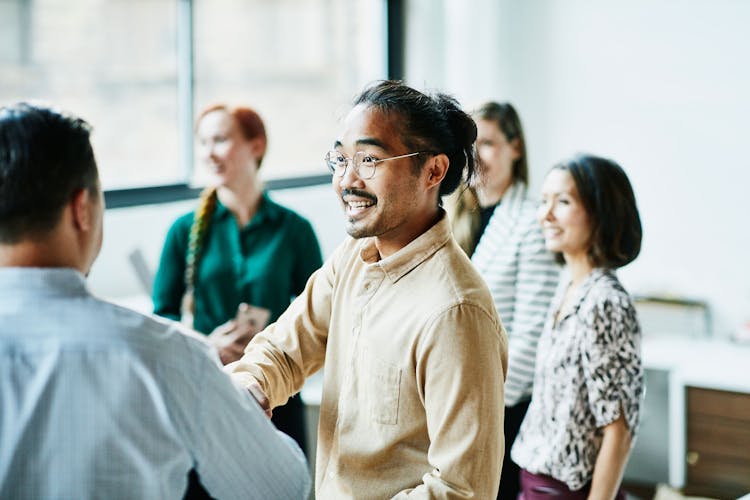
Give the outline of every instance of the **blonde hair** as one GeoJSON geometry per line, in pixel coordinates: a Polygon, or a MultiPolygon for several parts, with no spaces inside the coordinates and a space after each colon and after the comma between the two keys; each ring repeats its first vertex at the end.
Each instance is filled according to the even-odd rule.
{"type": "MultiPolygon", "coordinates": [[[[446,210],[450,216],[454,237],[457,242],[470,258],[473,253],[477,243],[477,236],[481,223],[481,209],[475,189],[464,181],[452,196],[446,199],[446,210]]],[[[524,134],[520,119],[514,107],[509,103],[499,103],[491,101],[482,104],[473,113],[474,120],[486,120],[494,122],[508,141],[518,140],[519,158],[514,161],[512,175],[513,182],[519,182],[528,185],[528,168],[524,134]]],[[[482,182],[482,178],[485,174],[480,162],[478,182],[482,182]]]]}
{"type": "Polygon", "coordinates": [[[470,258],[473,253],[476,245],[476,235],[479,229],[481,221],[480,209],[478,199],[475,190],[463,182],[458,188],[450,197],[446,198],[445,207],[451,222],[454,237],[459,245],[470,258]]]}
{"type": "Polygon", "coordinates": [[[185,272],[184,276],[185,290],[181,306],[181,318],[192,328],[192,319],[194,312],[194,290],[198,265],[211,219],[216,209],[218,199],[216,187],[207,187],[201,194],[189,233],[185,264],[185,272]]]}

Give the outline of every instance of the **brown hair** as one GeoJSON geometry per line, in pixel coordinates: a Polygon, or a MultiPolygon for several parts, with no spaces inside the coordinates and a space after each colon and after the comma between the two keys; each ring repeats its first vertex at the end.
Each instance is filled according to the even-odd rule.
{"type": "MultiPolygon", "coordinates": [[[[578,194],[591,222],[591,245],[588,253],[591,264],[597,267],[619,268],[633,261],[640,252],[642,237],[642,227],[633,190],[628,178],[623,169],[612,160],[589,155],[580,154],[558,164],[552,168],[569,172],[576,186],[578,194]]],[[[562,256],[558,254],[555,258],[562,263],[562,256]]]]}
{"type": "Polygon", "coordinates": [[[513,106],[507,102],[501,103],[490,101],[481,105],[473,114],[476,119],[491,121],[496,123],[499,129],[509,142],[518,140],[519,158],[514,161],[512,168],[512,178],[514,182],[521,182],[525,185],[528,185],[528,170],[526,146],[522,125],[518,114],[513,106]]]}

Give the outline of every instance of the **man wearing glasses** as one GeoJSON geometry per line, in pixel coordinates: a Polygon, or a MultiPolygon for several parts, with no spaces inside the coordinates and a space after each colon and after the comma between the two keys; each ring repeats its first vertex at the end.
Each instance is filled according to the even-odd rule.
{"type": "Polygon", "coordinates": [[[495,498],[503,454],[503,388],[508,342],[486,286],[454,240],[439,199],[455,189],[464,173],[474,174],[473,143],[476,137],[476,126],[452,98],[439,94],[430,97],[397,82],[382,82],[363,91],[344,123],[344,131],[325,158],[346,217],[346,228],[350,237],[310,279],[304,291],[274,325],[270,325],[249,344],[242,359],[229,367],[237,381],[256,391],[258,385],[273,408],[301,389],[305,378],[325,366],[316,465],[316,493],[318,498],[495,498]]]}

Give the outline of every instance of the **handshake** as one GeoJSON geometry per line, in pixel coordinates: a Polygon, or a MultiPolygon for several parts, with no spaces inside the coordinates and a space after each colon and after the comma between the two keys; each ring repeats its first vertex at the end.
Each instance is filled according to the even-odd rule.
{"type": "Polygon", "coordinates": [[[207,338],[217,349],[221,360],[224,365],[238,360],[242,357],[245,348],[255,335],[267,325],[270,315],[270,310],[244,303],[240,303],[235,318],[215,328],[207,338]]]}

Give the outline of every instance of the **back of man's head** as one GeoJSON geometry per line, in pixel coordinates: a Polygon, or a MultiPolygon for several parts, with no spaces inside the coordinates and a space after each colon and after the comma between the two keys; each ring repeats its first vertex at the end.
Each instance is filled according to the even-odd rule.
{"type": "Polygon", "coordinates": [[[33,239],[44,235],[53,229],[59,221],[64,207],[79,189],[88,189],[93,195],[98,189],[98,173],[95,159],[89,137],[91,128],[84,120],[43,106],[26,103],[19,103],[0,108],[0,244],[13,244],[26,239],[33,239]]]}

